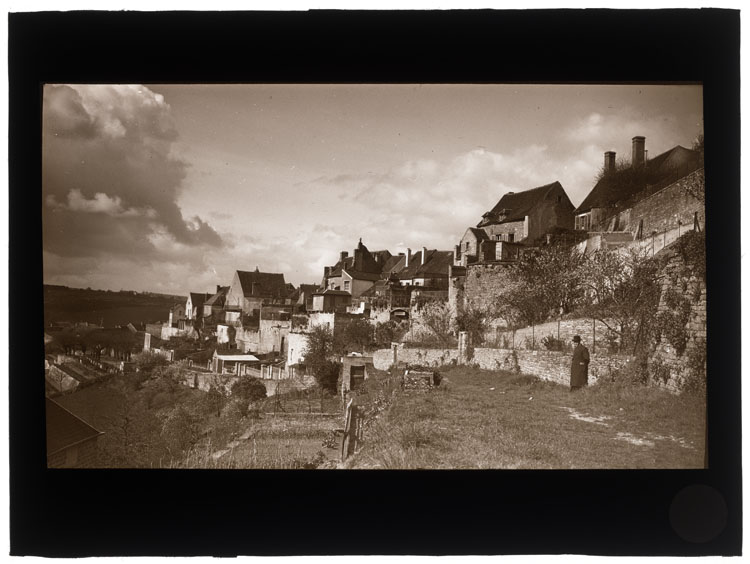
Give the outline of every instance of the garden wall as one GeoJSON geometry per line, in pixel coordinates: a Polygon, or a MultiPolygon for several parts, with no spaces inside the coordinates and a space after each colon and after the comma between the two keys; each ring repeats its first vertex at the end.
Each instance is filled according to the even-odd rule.
{"type": "MultiPolygon", "coordinates": [[[[551,351],[501,349],[489,348],[475,348],[467,363],[488,370],[508,370],[530,375],[565,385],[569,384],[571,353],[551,351]]],[[[396,347],[396,360],[403,363],[434,367],[446,366],[459,363],[458,349],[410,349],[396,347]]],[[[600,377],[608,375],[622,368],[632,361],[632,357],[603,354],[592,354],[589,369],[589,382],[594,383],[600,377]]],[[[383,349],[375,352],[373,356],[373,363],[378,370],[387,370],[393,365],[394,349],[383,349]]]]}

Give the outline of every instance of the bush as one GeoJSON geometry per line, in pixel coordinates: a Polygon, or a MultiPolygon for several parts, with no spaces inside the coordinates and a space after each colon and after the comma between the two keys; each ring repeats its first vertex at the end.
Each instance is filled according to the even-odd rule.
{"type": "Polygon", "coordinates": [[[242,377],[232,385],[231,392],[233,397],[249,402],[253,402],[267,397],[266,387],[263,384],[259,379],[250,377],[242,377]]]}
{"type": "Polygon", "coordinates": [[[564,342],[561,340],[556,338],[552,335],[548,335],[542,339],[542,343],[546,350],[553,351],[560,351],[564,350],[564,342]]]}

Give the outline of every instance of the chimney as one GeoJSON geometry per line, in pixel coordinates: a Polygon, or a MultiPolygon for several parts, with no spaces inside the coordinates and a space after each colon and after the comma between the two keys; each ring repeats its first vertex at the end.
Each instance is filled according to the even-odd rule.
{"type": "Polygon", "coordinates": [[[348,257],[348,252],[346,251],[341,251],[340,254],[340,261],[344,261],[344,259],[348,257]]]}
{"type": "Polygon", "coordinates": [[[632,138],[632,167],[642,166],[645,162],[645,137],[641,136],[637,136],[632,138]]]}
{"type": "Polygon", "coordinates": [[[616,164],[616,152],[612,151],[608,151],[604,153],[604,171],[608,173],[609,172],[614,172],[616,164]]]}
{"type": "Polygon", "coordinates": [[[214,293],[219,293],[221,290],[221,286],[219,285],[216,286],[216,292],[214,293]]]}
{"type": "Polygon", "coordinates": [[[329,275],[331,271],[332,267],[330,266],[325,266],[324,269],[324,276],[326,279],[329,275]]]}
{"type": "Polygon", "coordinates": [[[422,248],[421,259],[421,265],[423,265],[425,264],[427,248],[423,246],[422,248]]]}
{"type": "Polygon", "coordinates": [[[409,266],[410,261],[411,249],[407,248],[405,263],[405,268],[408,268],[409,266]]]}

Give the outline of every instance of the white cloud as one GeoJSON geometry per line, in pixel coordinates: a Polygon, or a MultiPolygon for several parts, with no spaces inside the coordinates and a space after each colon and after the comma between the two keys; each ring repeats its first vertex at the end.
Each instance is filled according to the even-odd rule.
{"type": "Polygon", "coordinates": [[[87,199],[78,189],[71,189],[67,195],[67,204],[58,203],[54,195],[48,195],[46,199],[47,206],[57,210],[64,209],[76,212],[105,214],[114,217],[138,217],[155,218],[156,214],[155,210],[149,207],[139,208],[124,208],[122,204],[122,199],[118,196],[111,197],[102,192],[96,192],[91,199],[87,199]]]}

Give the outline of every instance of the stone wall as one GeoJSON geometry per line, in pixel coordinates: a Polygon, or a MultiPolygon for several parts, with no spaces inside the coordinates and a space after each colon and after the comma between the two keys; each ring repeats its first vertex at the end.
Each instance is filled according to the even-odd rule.
{"type": "MultiPolygon", "coordinates": [[[[565,385],[569,385],[571,354],[566,352],[519,350],[484,348],[474,348],[468,364],[487,370],[506,370],[534,376],[565,385]]],[[[437,367],[454,365],[458,363],[458,349],[408,349],[397,346],[397,360],[407,364],[437,367]]],[[[602,354],[591,354],[591,361],[589,367],[589,383],[593,384],[602,376],[608,375],[623,368],[633,361],[632,357],[626,356],[602,354]]],[[[387,370],[393,365],[393,349],[383,349],[375,352],[372,359],[376,369],[387,370]]]]}
{"type": "MultiPolygon", "coordinates": [[[[458,356],[458,349],[436,349],[414,348],[406,348],[402,345],[398,345],[396,356],[398,362],[403,362],[409,364],[435,367],[447,365],[457,362],[458,356]]],[[[382,349],[377,351],[373,355],[373,364],[376,369],[381,370],[387,370],[393,365],[394,357],[393,349],[382,349]]]]}
{"type": "Polygon", "coordinates": [[[463,303],[457,299],[458,307],[470,306],[481,310],[490,311],[505,288],[511,287],[515,284],[514,269],[513,265],[489,264],[475,264],[467,267],[466,276],[463,282],[463,303]]]}
{"type": "Polygon", "coordinates": [[[689,379],[698,377],[705,382],[706,334],[706,309],[707,299],[705,282],[701,276],[685,268],[683,260],[679,255],[675,254],[666,265],[666,276],[662,285],[662,293],[658,310],[661,315],[672,310],[667,303],[667,293],[671,290],[689,302],[689,315],[683,331],[686,338],[685,349],[681,351],[663,334],[649,360],[651,374],[663,371],[664,385],[672,391],[681,391],[689,379]]]}
{"type": "Polygon", "coordinates": [[[633,232],[637,230],[640,220],[643,220],[643,231],[645,236],[653,231],[661,232],[678,226],[678,222],[692,226],[695,214],[697,211],[701,226],[705,225],[705,206],[690,193],[702,190],[705,185],[704,169],[700,169],[635,204],[621,223],[625,224],[624,229],[633,232]]]}

